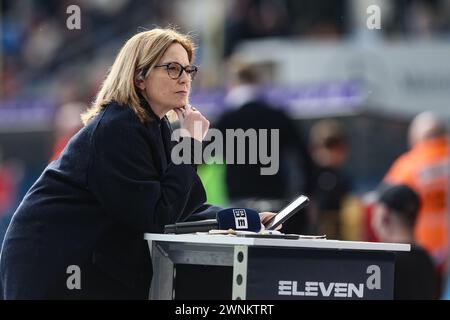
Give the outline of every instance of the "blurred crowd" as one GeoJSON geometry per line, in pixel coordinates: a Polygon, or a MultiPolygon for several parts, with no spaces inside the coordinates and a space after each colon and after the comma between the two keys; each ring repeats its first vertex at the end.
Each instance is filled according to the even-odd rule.
{"type": "MultiPolygon", "coordinates": [[[[379,183],[379,188],[368,194],[356,194],[347,159],[358,150],[352,149],[352,137],[340,118],[314,119],[308,127],[301,127],[275,106],[271,106],[261,100],[255,89],[261,84],[251,69],[239,69],[236,83],[225,83],[229,80],[224,77],[222,85],[230,88],[224,113],[212,125],[218,128],[271,128],[267,123],[274,119],[280,120],[276,126],[282,128],[288,138],[283,139],[283,162],[279,175],[268,178],[251,176],[253,168],[240,168],[211,165],[199,167],[199,172],[208,193],[208,201],[219,205],[244,204],[263,210],[278,210],[295,195],[301,193],[308,194],[313,200],[306,213],[285,226],[285,231],[314,234],[326,234],[329,239],[376,241],[408,241],[424,248],[432,261],[438,280],[437,288],[432,288],[434,298],[438,298],[444,292],[448,269],[448,229],[450,170],[450,147],[446,124],[431,113],[419,115],[410,125],[410,144],[400,151],[410,150],[397,160],[379,183]],[[418,195],[420,202],[415,209],[400,208],[384,192],[386,185],[407,185],[418,195]],[[406,229],[393,227],[389,213],[401,211],[412,214],[405,226],[411,237],[394,238],[389,232],[406,229]],[[379,214],[374,213],[380,203],[389,209],[379,214]],[[269,198],[265,192],[271,187],[277,191],[269,198]]],[[[58,105],[53,120],[50,154],[44,154],[48,161],[54,160],[81,126],[79,115],[93,99],[118,49],[127,38],[138,31],[138,27],[166,26],[183,20],[175,8],[179,1],[138,0],[82,0],[74,1],[41,0],[1,1],[0,109],[8,101],[44,97],[58,105]],[[76,3],[81,8],[82,30],[67,29],[67,7],[76,3]]],[[[306,0],[238,0],[228,2],[223,25],[221,61],[230,61],[237,46],[245,40],[267,37],[285,37],[325,39],[351,38],[356,33],[349,8],[354,2],[349,0],[328,1],[306,0]]],[[[436,37],[450,42],[450,0],[397,0],[391,2],[377,1],[389,8],[382,34],[385,38],[436,37]]],[[[2,239],[10,218],[31,181],[23,180],[25,168],[3,156],[0,143],[0,240],[2,239]]],[[[202,54],[201,49],[198,59],[201,64],[202,54]]],[[[415,198],[409,195],[405,199],[415,198]]]]}
{"type": "Polygon", "coordinates": [[[172,20],[169,2],[146,0],[113,0],[73,1],[39,1],[1,1],[2,60],[0,99],[14,98],[17,94],[30,96],[37,95],[42,89],[55,95],[60,101],[66,102],[70,100],[81,99],[88,101],[93,97],[107,70],[107,62],[113,57],[121,43],[137,30],[137,26],[150,26],[154,24],[165,24],[172,20]],[[66,9],[73,4],[80,6],[81,29],[69,29],[66,22],[73,12],[66,9]]]}
{"type": "MultiPolygon", "coordinates": [[[[0,100],[14,97],[18,94],[31,96],[44,89],[65,102],[76,99],[91,100],[101,82],[110,61],[123,41],[136,32],[138,26],[149,28],[156,25],[165,26],[176,21],[188,21],[190,14],[185,12],[181,17],[177,7],[181,1],[133,0],[80,0],[74,1],[39,0],[35,1],[1,1],[1,46],[2,50],[0,100]],[[78,5],[81,13],[81,30],[69,29],[66,23],[72,12],[66,12],[69,5],[78,5]]],[[[227,9],[224,13],[223,35],[218,34],[216,30],[204,30],[199,33],[208,32],[223,40],[222,57],[229,57],[241,42],[250,39],[269,37],[282,37],[327,39],[351,38],[357,30],[352,17],[352,0],[323,1],[305,0],[243,0],[239,1],[227,1],[227,9]]],[[[383,13],[383,34],[388,38],[433,37],[450,39],[450,2],[445,0],[398,0],[393,2],[378,1],[386,9],[383,13]]]]}

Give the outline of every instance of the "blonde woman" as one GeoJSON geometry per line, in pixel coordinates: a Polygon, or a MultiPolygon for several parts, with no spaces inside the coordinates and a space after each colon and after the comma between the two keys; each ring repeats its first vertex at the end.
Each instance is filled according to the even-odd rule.
{"type": "Polygon", "coordinates": [[[189,106],[188,98],[197,67],[192,64],[195,52],[193,43],[189,37],[171,29],[154,29],[134,35],[121,49],[92,106],[82,117],[85,125],[70,141],[59,157],[49,165],[28,192],[15,213],[6,235],[1,254],[0,270],[3,299],[59,299],[63,298],[102,299],[146,299],[148,295],[151,279],[151,260],[143,236],[143,232],[162,232],[164,225],[185,219],[193,214],[207,217],[217,211],[217,207],[205,205],[205,193],[193,164],[173,164],[170,157],[172,148],[171,129],[166,114],[174,110],[179,118],[181,127],[185,129],[182,139],[190,139],[189,143],[201,141],[208,130],[209,122],[198,110],[189,106]],[[194,122],[201,122],[201,132],[194,132],[194,122]]]}

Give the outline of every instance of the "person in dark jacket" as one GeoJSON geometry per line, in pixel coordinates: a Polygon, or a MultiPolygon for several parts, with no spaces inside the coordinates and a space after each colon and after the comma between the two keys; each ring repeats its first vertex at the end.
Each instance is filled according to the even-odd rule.
{"type": "Polygon", "coordinates": [[[411,251],[407,252],[400,252],[396,253],[394,281],[394,300],[421,300],[434,299],[438,298],[438,280],[431,257],[424,248],[414,242],[414,227],[421,204],[418,194],[412,189],[406,185],[402,184],[393,185],[391,184],[381,184],[377,191],[377,198],[371,222],[376,235],[382,242],[403,243],[411,243],[411,251]]]}
{"type": "Polygon", "coordinates": [[[155,29],[136,34],[121,49],[92,106],[82,117],[85,125],[70,141],[58,158],[50,163],[28,192],[15,213],[4,240],[0,259],[1,295],[5,299],[144,299],[148,297],[152,274],[152,267],[147,243],[142,239],[145,232],[162,233],[164,225],[194,217],[198,219],[213,217],[219,208],[205,204],[206,198],[204,189],[192,163],[175,164],[170,160],[173,143],[168,115],[176,111],[182,129],[181,140],[188,139],[189,145],[202,142],[210,123],[200,112],[187,103],[192,82],[198,68],[191,64],[194,57],[194,47],[190,38],[172,29],[155,29]],[[194,123],[200,123],[201,130],[193,131],[194,123]]]}
{"type": "MultiPolygon", "coordinates": [[[[231,62],[232,81],[225,102],[228,108],[213,125],[226,136],[226,131],[241,129],[245,131],[254,130],[257,136],[255,143],[260,145],[264,140],[264,136],[261,132],[266,131],[269,137],[274,130],[279,132],[278,140],[269,140],[267,149],[278,151],[279,167],[273,174],[261,174],[261,168],[268,165],[262,163],[261,159],[253,163],[249,160],[253,142],[246,142],[243,148],[247,157],[245,164],[239,163],[237,155],[239,151],[238,143],[234,145],[234,150],[226,150],[223,158],[228,159],[226,152],[232,151],[233,158],[231,163],[227,162],[225,175],[227,195],[231,203],[240,204],[259,202],[263,204],[263,208],[273,211],[279,211],[301,193],[309,195],[313,189],[313,163],[300,133],[293,120],[289,118],[287,114],[268,101],[264,95],[264,72],[256,65],[244,63],[237,60],[231,62]],[[269,202],[274,204],[266,207],[269,202]]],[[[309,210],[306,209],[307,214],[297,214],[284,223],[282,231],[286,233],[293,233],[306,234],[311,232],[309,210]]],[[[271,154],[272,159],[277,155],[271,154]]]]}

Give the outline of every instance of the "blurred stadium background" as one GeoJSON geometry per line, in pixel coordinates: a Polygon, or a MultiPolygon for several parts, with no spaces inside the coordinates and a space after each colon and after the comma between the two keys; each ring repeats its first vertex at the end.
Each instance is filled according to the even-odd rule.
{"type": "Polygon", "coordinates": [[[228,82],[228,62],[236,57],[267,71],[267,98],[289,114],[307,139],[309,128],[318,120],[332,117],[343,124],[349,138],[350,152],[346,167],[353,182],[353,193],[361,197],[376,187],[396,157],[407,149],[407,128],[412,117],[421,111],[432,110],[448,122],[450,115],[450,0],[444,0],[228,0],[85,0],[81,1],[37,0],[2,0],[0,16],[0,216],[6,217],[14,211],[24,194],[50,160],[79,126],[78,115],[93,99],[108,69],[122,44],[141,28],[175,25],[182,31],[192,33],[199,48],[196,63],[201,69],[194,85],[191,101],[213,122],[224,110],[224,99],[228,82]],[[371,4],[381,7],[381,29],[370,30],[367,26],[368,14],[366,10],[371,4]],[[81,28],[72,30],[67,27],[67,20],[72,15],[66,11],[70,5],[80,6],[81,28]]]}

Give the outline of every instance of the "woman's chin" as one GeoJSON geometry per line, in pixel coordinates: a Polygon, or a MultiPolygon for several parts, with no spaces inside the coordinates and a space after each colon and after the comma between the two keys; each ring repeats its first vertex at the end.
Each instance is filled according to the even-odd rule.
{"type": "Polygon", "coordinates": [[[174,107],[173,107],[174,109],[178,108],[182,108],[183,107],[188,103],[187,99],[183,99],[185,100],[178,100],[175,104],[174,102],[174,107]]]}

